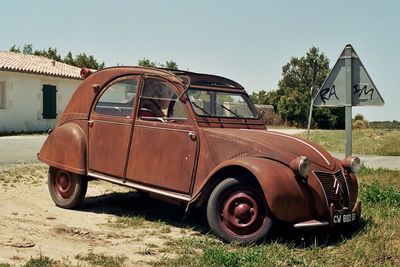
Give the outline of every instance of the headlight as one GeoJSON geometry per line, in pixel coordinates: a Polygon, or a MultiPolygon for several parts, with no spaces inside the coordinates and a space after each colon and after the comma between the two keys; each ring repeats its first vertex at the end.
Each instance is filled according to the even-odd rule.
{"type": "Polygon", "coordinates": [[[359,158],[355,156],[356,157],[350,156],[348,156],[342,160],[342,164],[344,168],[349,169],[352,171],[350,172],[356,173],[359,169],[361,165],[361,162],[359,158]]]}
{"type": "Polygon", "coordinates": [[[307,179],[309,170],[310,164],[310,163],[307,157],[301,156],[299,156],[290,162],[290,166],[291,168],[295,173],[295,174],[300,176],[307,179]]]}

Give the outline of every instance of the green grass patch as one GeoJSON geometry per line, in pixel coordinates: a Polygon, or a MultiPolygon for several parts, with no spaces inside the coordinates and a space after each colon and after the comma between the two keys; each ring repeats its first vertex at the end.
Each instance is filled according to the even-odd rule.
{"type": "Polygon", "coordinates": [[[400,191],[400,171],[394,170],[390,170],[383,168],[368,168],[364,166],[362,166],[357,174],[359,183],[363,183],[370,184],[374,182],[378,182],[379,184],[380,185],[385,186],[389,186],[393,187],[397,190],[400,191]]]}
{"type": "Polygon", "coordinates": [[[143,227],[146,222],[145,218],[142,216],[117,216],[110,219],[107,225],[110,227],[114,228],[118,228],[123,229],[130,228],[143,227]]]}
{"type": "Polygon", "coordinates": [[[360,191],[361,200],[366,203],[373,204],[378,204],[382,206],[393,206],[398,210],[400,206],[400,192],[395,190],[394,187],[388,186],[381,186],[376,180],[371,184],[362,184],[360,191]]]}
{"type": "Polygon", "coordinates": [[[55,266],[55,261],[46,256],[40,255],[40,256],[36,258],[32,258],[32,257],[21,267],[50,267],[55,266]]]}
{"type": "MultiPolygon", "coordinates": [[[[353,130],[352,134],[353,142],[353,153],[358,154],[375,155],[398,156],[400,155],[400,130],[367,129],[362,129],[360,130],[353,130]]],[[[326,149],[330,151],[344,152],[345,146],[345,130],[314,130],[310,132],[310,140],[321,145],[326,149]]],[[[302,133],[296,136],[298,136],[306,139],[307,133],[302,133]]]]}
{"type": "Polygon", "coordinates": [[[97,254],[92,252],[88,254],[83,256],[81,255],[76,256],[77,259],[80,260],[84,261],[90,264],[90,266],[94,266],[113,267],[117,267],[124,266],[124,262],[126,261],[127,257],[123,255],[116,256],[112,256],[103,254],[97,254]]]}

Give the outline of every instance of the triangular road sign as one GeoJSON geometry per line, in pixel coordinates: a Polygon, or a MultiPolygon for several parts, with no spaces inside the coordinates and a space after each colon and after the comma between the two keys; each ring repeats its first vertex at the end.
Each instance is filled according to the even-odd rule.
{"type": "Polygon", "coordinates": [[[353,106],[384,105],[384,101],[355,51],[352,46],[348,44],[345,47],[339,58],[333,68],[316,95],[313,102],[315,106],[353,106]],[[347,94],[351,91],[351,96],[347,94]]]}

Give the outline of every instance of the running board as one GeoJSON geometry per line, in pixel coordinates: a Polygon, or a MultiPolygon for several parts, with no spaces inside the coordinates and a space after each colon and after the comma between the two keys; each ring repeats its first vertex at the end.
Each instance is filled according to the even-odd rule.
{"type": "Polygon", "coordinates": [[[120,179],[96,173],[90,172],[89,171],[88,176],[107,181],[120,185],[121,185],[148,192],[173,198],[176,199],[188,202],[191,198],[189,196],[182,194],[154,188],[140,184],[132,182],[126,180],[124,181],[120,179]]]}
{"type": "Polygon", "coordinates": [[[328,221],[310,220],[308,221],[297,223],[294,225],[294,228],[299,229],[313,229],[328,226],[329,224],[329,222],[328,221]]]}

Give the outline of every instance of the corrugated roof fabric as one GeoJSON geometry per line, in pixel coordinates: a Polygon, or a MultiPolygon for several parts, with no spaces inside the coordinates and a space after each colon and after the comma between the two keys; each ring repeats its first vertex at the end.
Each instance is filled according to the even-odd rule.
{"type": "Polygon", "coordinates": [[[60,77],[77,79],[81,79],[80,68],[56,61],[49,59],[45,57],[5,51],[0,51],[0,70],[5,70],[41,74],[60,77]]]}

